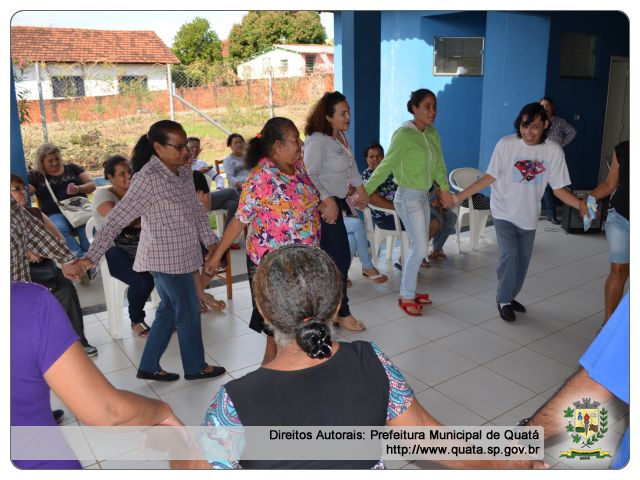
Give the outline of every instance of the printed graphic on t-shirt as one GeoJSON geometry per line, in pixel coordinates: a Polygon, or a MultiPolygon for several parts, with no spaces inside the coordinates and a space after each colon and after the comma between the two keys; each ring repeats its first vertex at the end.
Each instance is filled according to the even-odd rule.
{"type": "Polygon", "coordinates": [[[542,173],[546,171],[544,164],[544,161],[538,160],[519,160],[514,163],[513,178],[514,182],[535,185],[541,184],[542,180],[542,173]]]}

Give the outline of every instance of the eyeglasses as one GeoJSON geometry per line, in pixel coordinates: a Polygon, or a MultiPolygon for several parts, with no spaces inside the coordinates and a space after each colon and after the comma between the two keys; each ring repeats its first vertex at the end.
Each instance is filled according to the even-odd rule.
{"type": "Polygon", "coordinates": [[[26,193],[27,189],[27,187],[25,186],[18,186],[16,187],[12,187],[10,188],[11,192],[19,192],[26,193]]]}
{"type": "Polygon", "coordinates": [[[179,152],[180,152],[185,148],[187,147],[187,143],[175,145],[176,144],[167,143],[163,143],[163,145],[170,146],[174,148],[179,152]]]}

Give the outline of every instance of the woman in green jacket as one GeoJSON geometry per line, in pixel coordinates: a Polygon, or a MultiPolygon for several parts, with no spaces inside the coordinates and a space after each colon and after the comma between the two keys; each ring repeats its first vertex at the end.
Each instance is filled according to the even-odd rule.
{"type": "Polygon", "coordinates": [[[438,132],[432,125],[436,117],[437,105],[435,94],[426,88],[413,91],[407,105],[407,110],[414,116],[413,120],[405,122],[394,134],[386,156],[365,185],[365,189],[369,195],[392,173],[398,188],[394,201],[395,208],[406,229],[409,240],[409,247],[402,274],[399,305],[409,316],[421,316],[423,305],[432,303],[427,293],[416,294],[417,277],[422,261],[428,253],[428,229],[430,222],[430,209],[428,192],[435,181],[440,188],[442,200],[450,200],[449,185],[438,132]]]}

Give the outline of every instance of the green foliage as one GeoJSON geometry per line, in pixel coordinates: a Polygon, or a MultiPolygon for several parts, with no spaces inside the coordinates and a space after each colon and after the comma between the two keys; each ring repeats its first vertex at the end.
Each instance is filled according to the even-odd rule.
{"type": "Polygon", "coordinates": [[[568,424],[567,424],[565,428],[566,428],[567,432],[573,432],[574,430],[574,428],[572,424],[570,423],[568,424]]]}
{"type": "Polygon", "coordinates": [[[216,33],[211,28],[209,22],[205,18],[197,17],[192,20],[182,25],[174,38],[172,49],[174,53],[183,64],[188,65],[198,60],[202,60],[211,63],[222,60],[222,44],[216,33]]]}
{"type": "Polygon", "coordinates": [[[24,68],[18,65],[14,65],[14,83],[16,86],[16,92],[19,122],[21,124],[26,123],[30,123],[31,120],[30,115],[30,106],[28,102],[28,89],[19,87],[16,85],[24,79],[24,68]]]}
{"type": "Polygon", "coordinates": [[[319,13],[314,11],[251,11],[243,17],[242,22],[233,26],[229,36],[229,52],[231,57],[243,61],[255,54],[268,48],[277,43],[299,44],[313,44],[324,43],[326,39],[326,32],[321,23],[319,13]]]}
{"type": "Polygon", "coordinates": [[[573,417],[574,411],[575,410],[570,407],[569,407],[565,410],[564,411],[564,416],[565,418],[569,418],[573,417]]]}
{"type": "Polygon", "coordinates": [[[172,80],[175,84],[177,88],[192,87],[212,84],[216,86],[223,86],[235,84],[237,77],[234,71],[234,62],[227,59],[212,63],[199,59],[187,65],[177,65],[172,70],[172,80]]]}
{"type": "Polygon", "coordinates": [[[574,443],[578,443],[580,441],[581,437],[580,435],[576,434],[572,436],[572,439],[574,443]]]}

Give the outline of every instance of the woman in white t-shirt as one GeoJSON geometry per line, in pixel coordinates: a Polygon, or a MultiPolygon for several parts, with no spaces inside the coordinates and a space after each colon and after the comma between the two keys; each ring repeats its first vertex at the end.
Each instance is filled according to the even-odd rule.
{"type": "MultiPolygon", "coordinates": [[[[145,338],[149,335],[150,327],[146,324],[144,306],[154,288],[153,278],[149,272],[137,272],[133,270],[133,266],[141,229],[141,222],[139,218],[124,228],[115,241],[115,246],[106,251],[105,255],[110,275],[130,286],[127,290],[128,308],[132,330],[139,336],[145,338]]],[[[96,229],[99,229],[107,215],[123,197],[127,191],[131,182],[132,170],[127,159],[119,154],[109,158],[104,164],[104,177],[113,183],[109,188],[98,189],[94,195],[93,206],[93,216],[95,220],[96,229]]]]}
{"type": "Polygon", "coordinates": [[[486,187],[491,186],[491,212],[494,222],[500,255],[497,271],[498,281],[496,301],[501,318],[506,321],[515,321],[515,312],[526,313],[526,308],[515,299],[523,285],[531,257],[542,196],[548,183],[557,198],[574,208],[579,209],[582,217],[586,212],[578,199],[563,187],[571,183],[562,148],[555,142],[546,139],[546,129],[550,126],[544,107],[538,103],[531,103],[523,107],[514,123],[516,134],[507,136],[498,141],[490,161],[486,174],[454,198],[455,204],[468,198],[486,187]]]}

